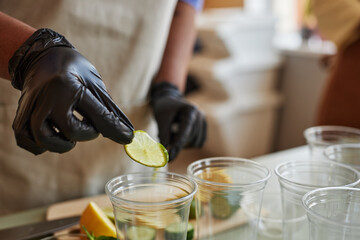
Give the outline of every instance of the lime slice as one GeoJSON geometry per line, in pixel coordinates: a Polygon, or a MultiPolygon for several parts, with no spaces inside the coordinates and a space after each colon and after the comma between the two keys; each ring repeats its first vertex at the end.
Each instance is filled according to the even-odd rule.
{"type": "Polygon", "coordinates": [[[184,239],[185,231],[186,233],[186,240],[193,240],[194,236],[194,226],[191,222],[185,223],[187,222],[176,222],[172,224],[165,229],[165,240],[173,240],[184,239]]]}
{"type": "Polygon", "coordinates": [[[156,230],[146,226],[130,226],[127,231],[127,239],[132,240],[155,240],[156,236],[156,230]]]}
{"type": "Polygon", "coordinates": [[[212,198],[210,202],[210,206],[212,215],[214,218],[221,219],[227,219],[231,217],[240,207],[240,201],[241,197],[236,194],[226,193],[228,194],[223,195],[219,195],[215,194],[212,198]]]}
{"type": "Polygon", "coordinates": [[[192,201],[190,206],[189,219],[196,219],[197,213],[200,218],[203,214],[203,209],[199,201],[198,203],[197,200],[194,198],[192,201]]]}
{"type": "Polygon", "coordinates": [[[169,158],[168,153],[165,147],[151,138],[145,131],[140,130],[136,130],[134,133],[134,137],[131,143],[124,146],[126,152],[129,157],[135,161],[146,166],[151,167],[164,167],[167,163],[169,158]]]}

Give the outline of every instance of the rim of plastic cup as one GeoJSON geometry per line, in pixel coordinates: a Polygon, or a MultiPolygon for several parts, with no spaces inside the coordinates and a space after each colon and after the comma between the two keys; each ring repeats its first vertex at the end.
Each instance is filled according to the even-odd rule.
{"type": "MultiPolygon", "coordinates": [[[[340,153],[344,150],[343,149],[349,150],[354,149],[358,149],[359,153],[360,153],[360,143],[345,143],[341,144],[337,144],[331,145],[325,148],[324,150],[324,154],[328,160],[342,163],[344,162],[339,161],[335,158],[331,157],[339,153],[340,153]]],[[[355,168],[359,171],[360,167],[360,163],[358,164],[344,163],[355,168]]],[[[360,156],[360,154],[358,155],[360,156]]],[[[358,160],[360,161],[360,159],[358,160]]]]}
{"type": "Polygon", "coordinates": [[[325,145],[323,146],[329,145],[328,143],[314,139],[310,139],[309,137],[313,135],[316,132],[323,131],[323,130],[327,131],[331,130],[336,131],[342,131],[342,132],[358,134],[360,137],[360,129],[351,127],[335,125],[323,125],[319,126],[316,126],[310,127],[304,130],[303,134],[306,140],[311,143],[315,143],[321,145],[325,145]]]}
{"type": "Polygon", "coordinates": [[[106,183],[105,187],[105,191],[111,200],[113,200],[116,202],[121,203],[125,203],[134,205],[145,206],[156,206],[169,205],[179,203],[187,200],[193,198],[193,197],[197,191],[198,187],[196,182],[192,179],[182,174],[175,173],[171,172],[159,171],[152,171],[150,172],[137,172],[126,174],[121,175],[113,178],[106,183]],[[127,176],[135,176],[136,180],[136,176],[140,176],[145,177],[143,176],[148,174],[151,175],[152,178],[154,174],[163,174],[169,176],[175,176],[186,181],[187,181],[194,186],[193,190],[187,195],[183,197],[177,198],[172,200],[157,202],[146,202],[134,201],[126,199],[116,196],[113,192],[109,190],[109,186],[115,181],[127,176]]]}
{"type": "Polygon", "coordinates": [[[211,158],[206,158],[198,160],[188,165],[187,170],[188,175],[189,175],[197,181],[204,184],[208,184],[221,187],[234,187],[253,186],[258,185],[262,183],[267,181],[271,176],[271,171],[265,166],[252,160],[247,159],[243,158],[231,157],[209,157],[211,158]],[[266,174],[266,176],[259,180],[253,182],[245,183],[222,183],[205,180],[198,177],[193,174],[191,170],[195,165],[197,165],[205,163],[205,166],[210,166],[211,161],[212,162],[219,162],[222,161],[232,161],[240,163],[245,163],[250,165],[255,166],[259,169],[265,170],[266,174]]]}
{"type": "Polygon", "coordinates": [[[334,151],[330,152],[330,150],[335,150],[335,149],[337,150],[345,148],[356,148],[360,149],[360,143],[341,143],[337,144],[333,144],[327,147],[324,151],[326,152],[327,149],[330,153],[336,152],[334,151]]]}
{"type": "Polygon", "coordinates": [[[344,223],[340,223],[337,221],[332,220],[322,215],[315,212],[310,208],[306,202],[306,200],[310,195],[315,193],[318,192],[328,190],[343,190],[356,191],[360,192],[360,189],[358,188],[344,187],[325,187],[323,188],[318,188],[310,191],[305,194],[302,198],[302,204],[307,213],[308,213],[320,219],[325,222],[337,225],[341,224],[347,227],[355,228],[360,230],[360,224],[355,226],[351,224],[344,223]]]}
{"type": "Polygon", "coordinates": [[[357,174],[357,181],[345,185],[337,186],[333,186],[336,187],[349,187],[354,186],[360,183],[360,172],[356,169],[353,167],[338,162],[327,160],[307,160],[305,161],[298,160],[294,161],[288,161],[278,164],[275,168],[275,174],[282,180],[293,185],[297,186],[315,188],[322,188],[323,186],[314,185],[310,184],[305,184],[298,182],[292,180],[281,175],[279,171],[280,168],[285,166],[287,165],[298,166],[303,165],[303,166],[309,163],[314,164],[319,164],[319,163],[327,165],[332,164],[336,165],[336,166],[345,168],[354,172],[357,174]]]}
{"type": "Polygon", "coordinates": [[[324,149],[324,154],[329,158],[327,159],[332,159],[328,157],[330,156],[329,155],[342,151],[342,149],[355,149],[355,148],[360,150],[360,143],[343,143],[341,144],[334,144],[329,146],[324,149]]]}

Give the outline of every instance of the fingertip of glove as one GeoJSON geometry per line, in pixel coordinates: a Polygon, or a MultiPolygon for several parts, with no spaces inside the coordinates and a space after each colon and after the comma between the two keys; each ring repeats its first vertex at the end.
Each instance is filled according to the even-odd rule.
{"type": "Polygon", "coordinates": [[[134,137],[134,129],[124,124],[119,131],[119,139],[124,143],[122,144],[127,144],[131,143],[134,137]]]}
{"type": "Polygon", "coordinates": [[[125,134],[126,142],[125,144],[130,144],[132,141],[134,137],[134,132],[135,131],[131,130],[129,131],[125,134]]]}
{"type": "Polygon", "coordinates": [[[37,155],[39,155],[47,151],[45,148],[35,145],[36,144],[27,138],[25,137],[23,138],[16,138],[17,144],[20,148],[22,148],[27,151],[30,152],[36,156],[37,155]]]}
{"type": "Polygon", "coordinates": [[[134,134],[132,130],[129,130],[127,131],[122,130],[115,133],[110,134],[112,135],[107,135],[103,134],[103,136],[112,140],[120,144],[126,145],[124,144],[130,144],[132,141],[134,137],[134,134]]]}
{"type": "Polygon", "coordinates": [[[69,141],[58,145],[52,145],[47,146],[49,151],[61,154],[68,152],[74,148],[76,144],[76,142],[69,141]]]}
{"type": "Polygon", "coordinates": [[[176,147],[173,147],[168,151],[169,155],[169,161],[167,162],[171,162],[175,160],[180,151],[180,149],[176,147]]]}
{"type": "Polygon", "coordinates": [[[21,146],[19,146],[30,152],[36,156],[40,155],[47,151],[46,149],[40,148],[35,148],[27,149],[21,146]]]}

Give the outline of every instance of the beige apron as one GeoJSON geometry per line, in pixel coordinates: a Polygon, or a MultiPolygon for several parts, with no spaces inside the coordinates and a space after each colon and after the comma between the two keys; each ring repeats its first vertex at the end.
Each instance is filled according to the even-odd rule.
{"type": "MultiPolygon", "coordinates": [[[[10,1],[0,0],[0,10],[31,25],[36,28],[47,27],[55,30],[62,34],[98,69],[112,97],[133,123],[136,129],[143,129],[149,132],[153,137],[157,136],[155,123],[152,118],[146,99],[151,79],[157,70],[160,63],[175,5],[177,0],[50,0],[14,0],[10,1]]],[[[65,154],[45,153],[39,156],[35,156],[17,146],[11,126],[15,114],[19,92],[11,87],[8,81],[0,80],[0,215],[11,212],[48,204],[69,199],[103,193],[106,182],[112,177],[129,172],[151,170],[131,160],[126,155],[122,146],[100,136],[95,140],[87,142],[78,143],[73,150],[65,154]]]]}

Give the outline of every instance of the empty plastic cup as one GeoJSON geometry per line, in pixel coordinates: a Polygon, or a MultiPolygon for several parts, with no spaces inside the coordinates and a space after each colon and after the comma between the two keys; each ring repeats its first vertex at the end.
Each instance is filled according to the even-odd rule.
{"type": "Polygon", "coordinates": [[[331,240],[360,240],[360,189],[356,188],[330,187],[328,188],[322,188],[311,191],[304,195],[302,201],[303,205],[306,210],[309,221],[310,233],[310,240],[318,240],[322,239],[331,240]]]}
{"type": "Polygon", "coordinates": [[[360,169],[360,144],[339,144],[335,145],[332,145],[328,147],[324,150],[324,154],[327,158],[329,160],[345,164],[351,166],[359,171],[360,169]]]}
{"type": "Polygon", "coordinates": [[[227,157],[218,157],[216,158],[209,158],[196,161],[189,165],[187,169],[189,176],[195,180],[198,185],[199,189],[196,195],[196,213],[197,217],[196,226],[196,239],[215,239],[216,234],[231,228],[242,228],[242,235],[232,239],[256,239],[263,194],[264,189],[271,174],[269,170],[264,166],[256,162],[246,159],[227,157]],[[250,209],[252,211],[245,211],[250,209]]]}
{"type": "Polygon", "coordinates": [[[326,160],[326,157],[324,155],[324,149],[331,145],[349,143],[360,143],[360,129],[342,126],[316,126],[308,128],[304,132],[304,136],[310,149],[311,156],[313,160],[326,160]]]}
{"type": "Polygon", "coordinates": [[[280,164],[276,167],[275,172],[278,177],[281,189],[283,216],[283,240],[301,240],[308,239],[308,223],[305,210],[302,205],[302,197],[308,192],[317,188],[343,186],[352,187],[359,183],[359,172],[355,169],[346,165],[330,161],[317,161],[310,160],[306,161],[291,161],[280,164]]]}
{"type": "Polygon", "coordinates": [[[264,193],[263,200],[260,217],[259,226],[259,234],[269,239],[282,239],[282,215],[281,200],[281,196],[280,192],[273,192],[265,191],[264,193]]]}
{"type": "Polygon", "coordinates": [[[194,195],[197,190],[197,185],[193,180],[179,174],[174,173],[153,171],[155,172],[143,172],[128,174],[114,178],[107,183],[105,190],[110,199],[113,206],[118,239],[144,240],[145,239],[159,240],[166,239],[177,239],[181,240],[190,239],[194,232],[194,228],[188,228],[188,224],[190,205],[194,195]]]}
{"type": "MultiPolygon", "coordinates": [[[[259,218],[258,229],[258,237],[261,239],[282,240],[282,215],[281,200],[281,196],[280,192],[274,191],[265,190],[263,194],[263,198],[261,210],[259,218]]],[[[248,215],[252,214],[255,215],[254,210],[255,208],[248,206],[250,208],[243,208],[244,212],[248,215]]]]}

